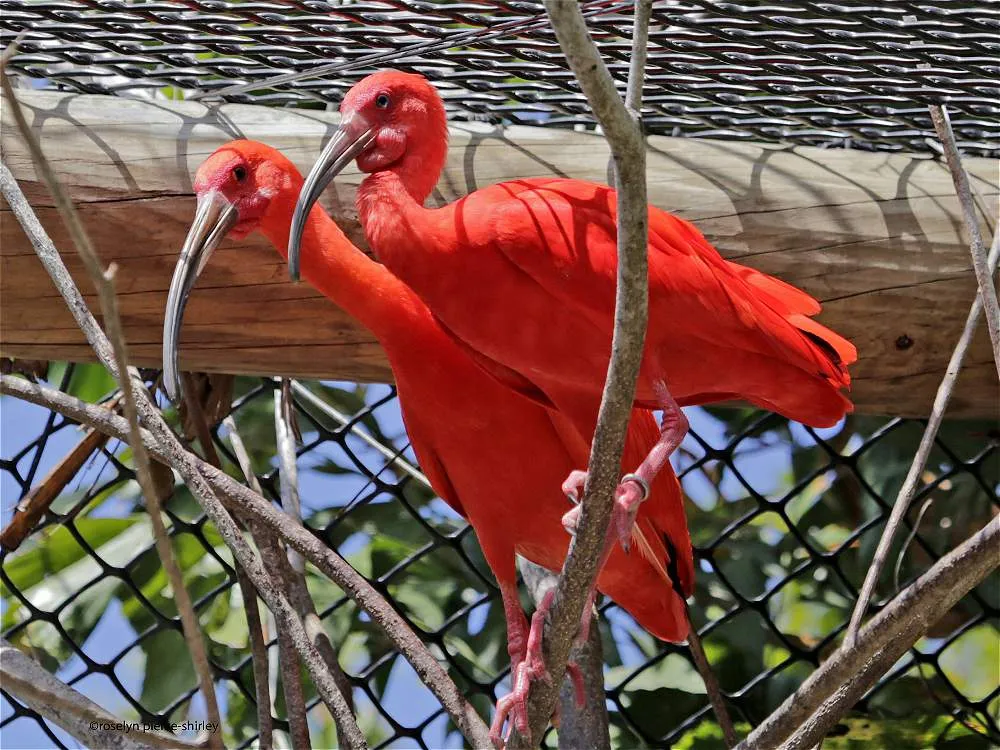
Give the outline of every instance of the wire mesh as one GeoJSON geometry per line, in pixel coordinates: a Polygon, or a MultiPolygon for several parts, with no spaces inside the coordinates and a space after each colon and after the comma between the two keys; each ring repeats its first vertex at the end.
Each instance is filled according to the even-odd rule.
{"type": "MultiPolygon", "coordinates": [[[[0,42],[7,44],[22,30],[26,35],[12,68],[60,88],[84,92],[183,97],[252,82],[260,88],[227,98],[282,106],[321,107],[335,105],[358,78],[380,67],[402,67],[425,73],[440,86],[452,117],[561,126],[592,124],[585,102],[537,2],[514,0],[387,0],[351,1],[105,0],[8,0],[0,17],[0,42]],[[276,75],[314,70],[332,62],[351,69],[280,85],[269,83],[276,75]]],[[[947,102],[960,147],[974,155],[1000,154],[1000,88],[1000,5],[949,0],[871,4],[853,0],[782,3],[669,0],[654,4],[643,112],[644,123],[651,133],[887,150],[932,151],[936,143],[926,104],[947,102]]],[[[590,27],[620,87],[627,79],[631,17],[630,1],[586,0],[590,27]]]]}
{"type": "MultiPolygon", "coordinates": [[[[700,572],[692,611],[731,708],[744,727],[758,723],[817,666],[844,628],[879,533],[922,430],[921,421],[856,417],[831,430],[813,430],[755,410],[689,410],[694,429],[677,456],[700,572]]],[[[365,574],[431,646],[482,713],[509,687],[499,594],[469,527],[416,479],[392,388],[316,382],[301,384],[294,397],[303,437],[298,453],[307,526],[365,574]]],[[[176,612],[166,596],[125,447],[111,442],[98,452],[19,552],[0,556],[5,636],[111,711],[159,726],[198,713],[194,675],[175,668],[184,647],[176,612]]],[[[928,747],[957,738],[985,747],[1000,740],[997,718],[1000,692],[990,660],[1000,622],[996,578],[965,597],[859,705],[861,720],[904,726],[892,747],[928,747]]],[[[709,704],[684,647],[656,642],[608,600],[602,605],[607,692],[616,747],[691,747],[695,738],[713,738],[709,704]]],[[[881,601],[999,511],[1000,435],[988,423],[946,423],[894,558],[900,563],[882,579],[881,601]]],[[[388,641],[334,585],[310,579],[324,623],[339,645],[365,731],[378,747],[446,747],[462,745],[443,712],[388,641]]],[[[165,512],[209,642],[209,652],[232,746],[247,747],[256,739],[253,679],[230,555],[183,485],[178,484],[165,512]]],[[[19,424],[38,424],[37,434],[3,450],[4,497],[24,496],[49,466],[79,439],[70,421],[25,404],[19,424]]],[[[270,380],[239,379],[232,413],[251,451],[265,492],[278,501],[270,380]]],[[[0,730],[61,747],[75,746],[65,734],[5,693],[0,730]]],[[[79,394],[72,366],[57,385],[79,394]]],[[[230,461],[227,439],[216,434],[216,447],[230,461]]],[[[314,732],[323,710],[312,696],[314,732]]]]}

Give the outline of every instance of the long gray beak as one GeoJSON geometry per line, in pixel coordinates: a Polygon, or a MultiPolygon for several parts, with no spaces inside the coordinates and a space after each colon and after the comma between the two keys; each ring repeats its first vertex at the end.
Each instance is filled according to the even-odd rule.
{"type": "Polygon", "coordinates": [[[238,220],[238,211],[220,192],[212,191],[198,197],[196,214],[185,241],[171,281],[164,318],[163,347],[163,382],[168,396],[175,402],[179,401],[182,392],[178,364],[178,340],[184,312],[190,292],[212,253],[238,220]]]}
{"type": "Polygon", "coordinates": [[[316,203],[323,191],[341,171],[374,142],[376,135],[361,116],[354,114],[342,121],[338,129],[325,147],[306,179],[297,201],[292,220],[288,246],[288,259],[289,275],[293,281],[298,281],[300,276],[300,246],[306,220],[312,207],[316,203]]]}

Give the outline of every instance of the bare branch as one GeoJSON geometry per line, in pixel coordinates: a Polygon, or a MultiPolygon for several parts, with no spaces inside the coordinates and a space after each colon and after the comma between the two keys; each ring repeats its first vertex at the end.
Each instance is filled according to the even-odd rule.
{"type": "MultiPolygon", "coordinates": [[[[288,554],[291,574],[287,582],[289,596],[315,646],[322,656],[342,693],[348,706],[353,709],[353,687],[340,665],[338,652],[317,613],[305,580],[305,562],[300,553],[289,547],[288,554]]],[[[301,505],[298,491],[294,420],[294,402],[292,398],[292,381],[282,378],[280,389],[275,390],[275,425],[280,468],[280,489],[282,505],[298,522],[302,523],[301,505]]],[[[356,723],[352,712],[344,716],[333,715],[339,732],[347,731],[341,725],[347,723],[356,723]]]]}
{"type": "Polygon", "coordinates": [[[723,733],[725,743],[727,748],[732,748],[736,746],[738,740],[732,720],[727,709],[720,685],[711,666],[692,618],[690,608],[685,601],[685,613],[689,623],[688,643],[697,669],[703,680],[712,707],[723,733]]]}
{"type": "MultiPolygon", "coordinates": [[[[931,414],[905,480],[900,489],[863,584],[845,636],[845,645],[849,647],[853,644],[889,554],[892,542],[908,510],[933,447],[935,439],[942,423],[965,357],[979,321],[983,308],[983,294],[977,294],[971,306],[966,323],[952,354],[945,374],[938,388],[931,414]]],[[[995,235],[987,264],[990,275],[995,268],[1000,257],[1000,231],[995,235]]]]}
{"type": "MultiPolygon", "coordinates": [[[[560,719],[558,731],[558,747],[570,750],[585,748],[592,750],[610,750],[609,723],[604,688],[603,659],[601,644],[601,634],[596,613],[594,613],[587,642],[575,650],[574,658],[584,680],[585,697],[583,707],[577,706],[574,686],[569,678],[564,679],[559,694],[559,709],[560,719]]],[[[545,568],[518,556],[517,564],[525,584],[536,607],[540,605],[546,593],[558,583],[558,575],[545,568]]]]}
{"type": "Polygon", "coordinates": [[[929,110],[938,137],[943,147],[945,158],[949,168],[962,209],[964,222],[969,236],[973,265],[984,307],[986,319],[992,345],[994,360],[998,376],[1000,378],[1000,303],[977,218],[968,176],[962,163],[946,108],[942,105],[930,105],[929,110]]]}
{"type": "MultiPolygon", "coordinates": [[[[647,210],[644,145],[637,113],[626,108],[616,90],[614,83],[589,34],[578,3],[546,0],[545,6],[559,42],[606,135],[616,166],[618,225],[618,275],[611,359],[592,445],[581,515],[558,585],[544,639],[544,658],[553,682],[534,682],[529,699],[530,736],[540,738],[554,707],[572,645],[589,592],[594,584],[610,521],[614,492],[619,480],[621,457],[642,355],[648,304],[647,263],[647,210]]],[[[641,22],[649,17],[648,10],[638,13],[633,38],[634,47],[645,45],[646,31],[641,22]]],[[[512,745],[525,747],[526,739],[514,733],[512,745]]],[[[635,76],[641,81],[642,69],[637,64],[635,76]]],[[[648,5],[651,0],[641,0],[637,5],[648,5]]],[[[638,53],[640,64],[645,55],[638,53]]]]}
{"type": "MultiPolygon", "coordinates": [[[[190,596],[184,585],[182,573],[174,555],[171,541],[162,517],[161,500],[152,474],[148,455],[140,437],[135,391],[145,389],[136,371],[128,369],[127,347],[122,329],[114,283],[116,266],[103,267],[71,200],[56,178],[35,134],[28,124],[5,71],[0,70],[0,82],[21,136],[28,146],[35,164],[53,197],[55,204],[97,291],[102,314],[111,346],[117,379],[121,388],[123,410],[129,425],[128,443],[132,449],[137,479],[147,503],[153,528],[155,545],[172,590],[186,640],[206,706],[208,721],[221,726],[221,717],[204,639],[190,596]]],[[[223,746],[220,733],[209,736],[210,745],[220,750],[223,746]]]]}
{"type": "MultiPolygon", "coordinates": [[[[56,498],[96,450],[103,446],[109,438],[94,429],[89,429],[82,439],[16,507],[14,515],[9,523],[0,534],[0,546],[9,551],[15,551],[35,527],[56,498]]],[[[103,406],[106,408],[115,409],[121,397],[117,396],[103,406]]]]}
{"type": "MultiPolygon", "coordinates": [[[[4,689],[29,707],[57,725],[88,747],[111,748],[118,750],[170,750],[180,748],[193,750],[202,748],[203,744],[192,744],[163,733],[143,730],[140,726],[129,724],[126,730],[125,723],[62,682],[36,662],[4,639],[0,638],[0,673],[4,689]]],[[[221,728],[217,724],[216,734],[221,736],[221,728]]]]}
{"type": "MultiPolygon", "coordinates": [[[[258,722],[258,739],[262,750],[266,750],[273,747],[273,718],[271,712],[269,665],[267,642],[263,633],[257,601],[257,593],[241,567],[237,566],[238,573],[248,624],[253,663],[258,722]]],[[[227,416],[223,422],[227,429],[233,451],[251,489],[262,496],[261,488],[253,471],[249,454],[236,428],[235,422],[232,416],[227,416]]]]}
{"type": "MultiPolygon", "coordinates": [[[[860,685],[849,687],[850,680],[865,671],[867,680],[882,674],[869,665],[874,659],[881,668],[892,665],[891,653],[900,655],[956,604],[966,593],[979,584],[1000,565],[1000,517],[996,517],[965,542],[942,558],[880,611],[859,633],[853,645],[844,644],[831,656],[780,706],[738,746],[736,750],[767,750],[779,746],[837,691],[836,710],[841,716],[854,705],[851,701],[860,685]],[[891,652],[883,658],[881,652],[891,652]]],[[[828,719],[834,712],[831,706],[824,711],[828,719]]]]}
{"type": "MultiPolygon", "coordinates": [[[[327,705],[343,704],[338,710],[348,711],[343,697],[308,637],[283,591],[276,586],[203,475],[209,469],[222,473],[186,451],[165,422],[143,387],[135,390],[135,403],[143,421],[164,446],[169,457],[164,461],[179,472],[241,565],[276,617],[280,626],[287,629],[312,676],[316,688],[327,705]]],[[[114,374],[124,373],[126,377],[118,382],[128,381],[127,372],[117,366],[110,342],[96,323],[51,241],[45,233],[6,165],[0,165],[0,188],[25,231],[72,313],[104,365],[114,374]]],[[[346,748],[366,747],[364,736],[359,732],[339,737],[346,748]]]]}
{"type": "MultiPolygon", "coordinates": [[[[265,526],[295,549],[345,591],[386,633],[409,662],[422,681],[434,694],[471,745],[477,748],[491,747],[487,727],[426,646],[386,600],[347,562],[288,515],[275,508],[262,497],[221,471],[185,451],[168,430],[164,433],[142,430],[144,442],[157,459],[172,466],[183,465],[186,472],[200,472],[199,478],[225,497],[229,505],[244,517],[265,526]]],[[[0,394],[11,395],[53,410],[115,437],[123,437],[127,428],[122,418],[54,389],[11,376],[0,374],[0,394]]]]}

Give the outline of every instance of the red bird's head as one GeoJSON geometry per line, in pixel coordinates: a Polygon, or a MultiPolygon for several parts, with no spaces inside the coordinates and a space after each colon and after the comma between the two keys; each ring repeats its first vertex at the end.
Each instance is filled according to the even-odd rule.
{"type": "Polygon", "coordinates": [[[171,281],[165,314],[163,344],[164,382],[168,395],[175,400],[180,396],[181,388],[177,363],[177,346],[183,314],[190,292],[212,253],[227,235],[240,239],[257,230],[270,219],[278,222],[282,214],[287,222],[302,184],[301,174],[293,164],[277,150],[258,142],[238,139],[220,147],[204,161],[197,171],[194,186],[197,202],[195,216],[186,238],[171,281]]]}
{"type": "Polygon", "coordinates": [[[299,198],[289,240],[289,271],[293,279],[298,279],[298,247],[304,220],[326,186],[354,159],[360,171],[368,173],[391,172],[397,175],[404,188],[419,203],[423,203],[438,181],[447,155],[447,124],[444,106],[437,90],[422,76],[387,69],[365,77],[348,92],[341,105],[341,124],[307,177],[299,198]]]}
{"type": "Polygon", "coordinates": [[[219,239],[227,234],[236,239],[241,239],[259,228],[275,198],[293,196],[302,183],[300,174],[293,164],[278,150],[258,142],[247,140],[235,140],[219,148],[205,160],[195,173],[194,188],[200,208],[203,204],[212,201],[228,205],[234,213],[232,223],[219,239]]]}
{"type": "Polygon", "coordinates": [[[437,90],[422,76],[387,69],[368,76],[355,85],[341,103],[342,127],[348,124],[357,135],[365,131],[371,134],[358,143],[356,157],[358,169],[369,174],[397,166],[405,156],[420,166],[419,172],[409,177],[422,177],[420,183],[427,183],[429,173],[433,173],[433,182],[427,187],[421,187],[418,200],[423,200],[433,187],[442,166],[447,142],[447,127],[444,107],[437,90]]]}

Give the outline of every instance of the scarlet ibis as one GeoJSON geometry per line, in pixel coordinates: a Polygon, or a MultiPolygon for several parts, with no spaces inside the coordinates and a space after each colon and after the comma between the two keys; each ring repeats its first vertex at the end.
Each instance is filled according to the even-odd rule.
{"type": "MultiPolygon", "coordinates": [[[[507,625],[514,689],[498,706],[491,734],[498,743],[507,713],[523,733],[527,731],[525,700],[530,679],[544,676],[538,612],[529,628],[516,589],[515,552],[552,571],[561,569],[570,540],[560,521],[567,506],[558,481],[587,460],[591,424],[585,440],[568,419],[503,386],[478,366],[440,325],[416,294],[383,266],[354,246],[320,206],[314,206],[302,222],[302,269],[310,283],[366,326],[381,342],[394,372],[404,422],[419,462],[439,496],[474,526],[487,562],[499,582],[507,625]]],[[[177,376],[177,343],[184,306],[196,279],[211,254],[227,234],[239,238],[259,229],[285,257],[290,225],[303,180],[296,167],[277,150],[253,141],[232,141],[209,156],[196,173],[197,209],[171,283],[164,335],[165,383],[172,398],[181,391],[177,376]]],[[[687,637],[688,623],[682,600],[693,588],[694,566],[679,484],[673,471],[664,471],[653,485],[651,497],[638,514],[635,539],[640,553],[628,555],[614,547],[596,585],[658,638],[677,642],[687,637]]],[[[639,460],[657,440],[657,426],[649,412],[634,410],[629,429],[625,462],[639,460]]]]}
{"type": "MultiPolygon", "coordinates": [[[[340,107],[342,123],[307,178],[298,208],[302,216],[332,178],[354,158],[365,177],[356,200],[367,239],[379,259],[417,292],[445,328],[503,383],[571,417],[581,434],[590,435],[610,358],[617,266],[616,191],[604,185],[564,178],[523,179],[491,185],[441,208],[425,208],[422,202],[441,175],[447,151],[447,124],[441,98],[424,77],[386,70],[364,78],[348,92],[340,107]]],[[[647,495],[649,483],[684,437],[688,424],[679,406],[742,399],[814,427],[832,426],[853,406],[840,390],[850,385],[847,365],[857,360],[853,344],[811,319],[821,307],[810,295],[763,273],[726,261],[691,223],[649,206],[649,321],[635,401],[637,407],[664,410],[660,439],[634,472],[624,476],[618,490],[614,527],[625,544],[637,505],[647,495]]],[[[296,278],[298,234],[293,229],[288,266],[296,278]]],[[[578,473],[567,480],[566,491],[574,497],[585,475],[578,473]]]]}

